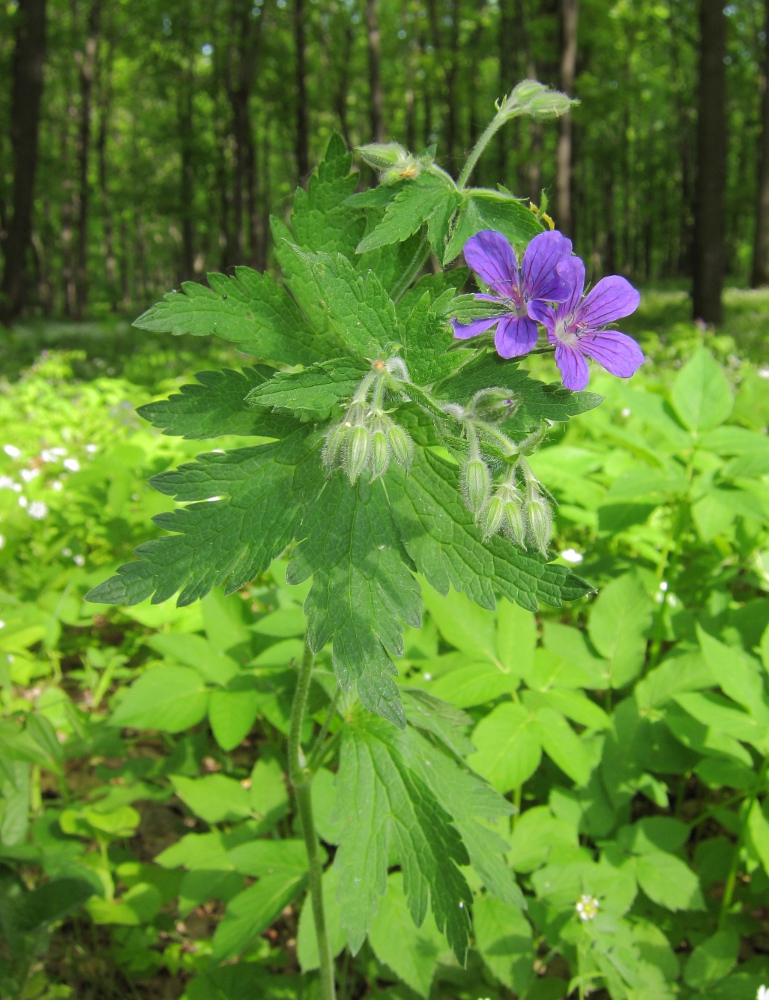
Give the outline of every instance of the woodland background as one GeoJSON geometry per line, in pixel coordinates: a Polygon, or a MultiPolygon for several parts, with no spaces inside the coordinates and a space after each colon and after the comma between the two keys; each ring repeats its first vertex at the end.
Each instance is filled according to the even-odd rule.
{"type": "Polygon", "coordinates": [[[761,0],[657,0],[108,0],[10,0],[0,8],[0,245],[3,251],[2,310],[6,322],[23,313],[76,320],[136,314],[178,282],[243,263],[263,268],[270,258],[269,215],[286,212],[294,187],[305,180],[335,128],[350,146],[385,137],[417,150],[436,143],[439,161],[452,172],[475,140],[495,101],[520,78],[534,77],[573,93],[583,104],[557,128],[523,120],[506,130],[480,164],[477,181],[495,185],[500,177],[512,191],[539,204],[546,191],[551,213],[595,275],[620,271],[635,281],[695,284],[694,316],[719,323],[721,274],[732,284],[765,284],[769,276],[769,154],[769,102],[764,95],[767,5],[761,0]]]}

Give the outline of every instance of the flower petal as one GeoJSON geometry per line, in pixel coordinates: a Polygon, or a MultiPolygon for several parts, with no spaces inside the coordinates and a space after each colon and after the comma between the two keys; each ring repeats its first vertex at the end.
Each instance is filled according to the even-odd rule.
{"type": "Polygon", "coordinates": [[[495,335],[495,346],[498,354],[503,358],[508,359],[526,354],[532,350],[536,345],[538,337],[537,323],[526,317],[509,316],[501,319],[495,335]]]}
{"type": "Polygon", "coordinates": [[[618,331],[608,330],[582,336],[579,340],[579,349],[596,361],[612,374],[619,377],[628,378],[632,376],[644,361],[644,355],[636,341],[627,335],[618,331]]]}
{"type": "Polygon", "coordinates": [[[527,308],[529,317],[536,322],[544,326],[548,333],[554,333],[556,318],[556,310],[541,300],[534,300],[527,303],[527,308]]]}
{"type": "Polygon", "coordinates": [[[492,328],[496,324],[500,321],[500,316],[495,316],[488,318],[475,320],[468,324],[462,324],[455,320],[451,320],[454,330],[454,335],[455,339],[467,339],[481,334],[492,328]]]}
{"type": "Polygon", "coordinates": [[[571,290],[571,284],[561,277],[556,269],[557,264],[569,257],[572,250],[572,242],[556,230],[539,234],[529,244],[524,255],[521,270],[521,283],[527,299],[542,299],[546,301],[563,301],[568,298],[571,290]]]}
{"type": "Polygon", "coordinates": [[[555,353],[555,361],[561,373],[564,386],[570,390],[577,391],[585,389],[589,380],[589,371],[586,359],[578,349],[559,341],[556,346],[555,353]]]}
{"type": "Polygon", "coordinates": [[[513,288],[518,286],[518,269],[516,256],[508,240],[500,233],[493,230],[483,230],[472,237],[465,243],[464,250],[465,260],[474,272],[497,294],[504,297],[511,297],[513,288]]]}
{"type": "Polygon", "coordinates": [[[576,310],[581,300],[584,289],[585,277],[585,267],[581,258],[574,256],[565,259],[556,265],[556,269],[559,275],[571,288],[571,293],[557,308],[556,313],[558,317],[565,317],[576,310]]]}
{"type": "Polygon", "coordinates": [[[609,323],[629,315],[635,311],[640,301],[640,294],[624,277],[613,275],[602,279],[586,296],[578,311],[577,322],[586,325],[588,330],[596,330],[609,323]]]}

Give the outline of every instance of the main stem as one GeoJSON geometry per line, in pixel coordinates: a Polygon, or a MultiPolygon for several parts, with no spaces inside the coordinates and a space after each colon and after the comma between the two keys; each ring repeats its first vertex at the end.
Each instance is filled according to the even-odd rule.
{"type": "Polygon", "coordinates": [[[309,883],[320,966],[321,994],[322,1000],[335,1000],[336,995],[333,964],[329,938],[326,926],[322,892],[322,866],[319,853],[319,846],[314,824],[311,795],[312,772],[308,769],[301,744],[301,733],[311,680],[314,656],[306,639],[305,646],[292,706],[288,748],[289,768],[289,777],[294,790],[309,863],[309,883]]]}
{"type": "Polygon", "coordinates": [[[490,141],[505,121],[510,119],[511,115],[501,117],[498,113],[492,119],[478,140],[476,144],[470,153],[460,174],[457,183],[457,188],[460,190],[464,189],[477,162],[490,141]]]}

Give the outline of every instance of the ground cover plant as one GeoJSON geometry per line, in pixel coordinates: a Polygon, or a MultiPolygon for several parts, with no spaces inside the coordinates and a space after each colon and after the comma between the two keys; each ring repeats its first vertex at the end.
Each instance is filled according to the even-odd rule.
{"type": "MultiPolygon", "coordinates": [[[[1,903],[3,993],[23,998],[106,995],[384,997],[744,997],[768,982],[766,911],[769,822],[764,807],[769,653],[766,406],[762,375],[693,343],[672,384],[663,364],[624,382],[594,368],[584,391],[586,352],[626,377],[639,363],[638,349],[604,326],[636,304],[624,278],[598,285],[581,306],[579,266],[546,217],[503,192],[467,189],[473,157],[456,185],[423,156],[390,145],[362,151],[383,174],[378,188],[356,195],[350,155],[336,137],[286,224],[274,223],[284,283],[245,269],[172,295],[138,320],[139,329],[225,337],[258,363],[204,374],[168,399],[154,400],[124,379],[71,384],[72,357],[49,356],[5,395],[3,501],[1,903]],[[28,429],[41,408],[48,415],[39,450],[28,429]],[[477,299],[460,260],[461,252],[482,283],[477,299]],[[444,270],[419,277],[431,250],[444,270]],[[189,461],[212,438],[217,448],[189,461]]],[[[565,112],[563,98],[527,83],[504,102],[481,143],[513,114],[565,112]]]]}

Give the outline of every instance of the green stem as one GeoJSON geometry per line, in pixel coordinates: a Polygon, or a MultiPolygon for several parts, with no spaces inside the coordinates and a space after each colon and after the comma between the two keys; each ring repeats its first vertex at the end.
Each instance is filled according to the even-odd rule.
{"type": "Polygon", "coordinates": [[[429,258],[430,250],[426,232],[425,231],[411,261],[390,293],[390,297],[396,305],[411,285],[412,281],[416,278],[429,258]]]}
{"type": "Polygon", "coordinates": [[[762,787],[769,763],[769,755],[763,761],[754,786],[749,797],[744,804],[738,834],[731,865],[726,881],[718,921],[718,930],[723,930],[732,901],[739,867],[740,855],[750,813],[755,802],[759,791],[762,787]]]}
{"type": "Polygon", "coordinates": [[[322,1000],[335,1000],[334,970],[329,939],[326,926],[322,892],[322,866],[314,823],[311,796],[311,785],[312,775],[308,768],[301,745],[301,734],[312,675],[314,656],[306,639],[292,706],[288,749],[289,753],[289,777],[295,792],[298,811],[308,858],[310,892],[320,964],[321,994],[322,1000]]]}
{"type": "Polygon", "coordinates": [[[470,154],[461,172],[457,182],[457,189],[463,190],[477,162],[490,141],[499,129],[510,116],[501,117],[500,115],[495,115],[480,137],[470,154]]]}

